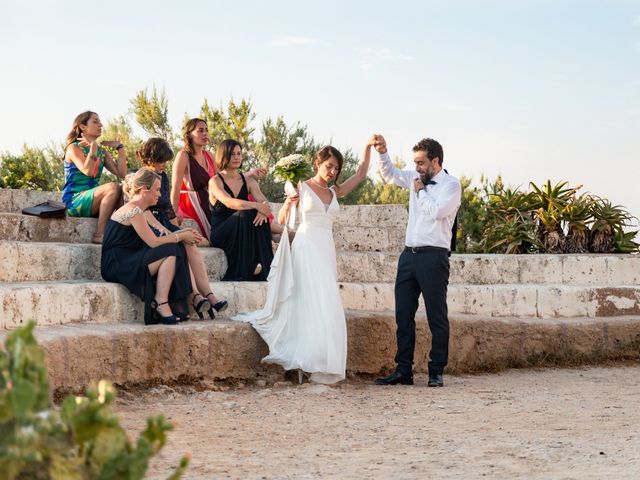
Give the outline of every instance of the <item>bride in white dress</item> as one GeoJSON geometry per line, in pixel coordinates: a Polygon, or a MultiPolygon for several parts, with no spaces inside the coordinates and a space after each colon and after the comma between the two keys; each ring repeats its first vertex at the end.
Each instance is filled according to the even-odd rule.
{"type": "Polygon", "coordinates": [[[298,205],[301,217],[300,224],[290,247],[288,235],[284,232],[271,266],[268,282],[267,298],[263,310],[237,315],[233,319],[251,323],[269,347],[269,354],[261,361],[280,365],[287,370],[297,369],[310,374],[310,381],[329,384],[345,379],[347,348],[347,334],[345,317],[337,282],[336,256],[332,230],[333,220],[339,212],[338,197],[343,197],[355,189],[366,176],[370,159],[370,151],[376,138],[372,137],[366,147],[355,174],[341,184],[336,183],[344,162],[342,154],[332,146],[326,146],[319,150],[314,161],[315,176],[299,185],[299,196],[287,198],[279,213],[279,223],[285,225],[293,205],[298,205]]]}

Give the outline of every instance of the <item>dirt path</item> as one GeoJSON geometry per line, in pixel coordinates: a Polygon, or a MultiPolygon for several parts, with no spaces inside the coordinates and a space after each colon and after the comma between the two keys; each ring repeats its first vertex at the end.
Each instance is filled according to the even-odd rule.
{"type": "Polygon", "coordinates": [[[176,392],[166,387],[137,394],[124,394],[116,407],[128,429],[142,430],[146,414],[163,411],[177,424],[162,454],[152,463],[149,478],[164,478],[183,453],[190,452],[193,457],[186,479],[238,478],[243,479],[389,478],[400,479],[450,478],[561,479],[640,479],[640,365],[605,368],[514,370],[499,374],[447,377],[445,389],[426,388],[426,377],[419,376],[414,387],[379,387],[354,379],[338,387],[306,384],[299,386],[291,384],[202,392],[176,392]]]}

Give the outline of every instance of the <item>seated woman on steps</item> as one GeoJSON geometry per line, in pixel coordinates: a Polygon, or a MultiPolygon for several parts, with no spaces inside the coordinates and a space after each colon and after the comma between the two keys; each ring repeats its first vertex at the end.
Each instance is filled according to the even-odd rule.
{"type": "MultiPolygon", "coordinates": [[[[169,180],[165,171],[167,162],[173,158],[173,153],[168,142],[161,138],[151,138],[145,142],[141,149],[137,153],[137,158],[144,166],[159,175],[161,179],[160,197],[156,205],[150,207],[145,213],[148,223],[157,235],[168,235],[181,229],[176,224],[176,215],[171,205],[169,180]]],[[[190,271],[191,282],[194,287],[191,303],[199,317],[203,319],[203,312],[209,312],[210,318],[215,318],[215,312],[223,312],[228,306],[228,301],[219,301],[211,290],[205,264],[201,253],[197,245],[185,245],[190,271]]]]}
{"type": "Polygon", "coordinates": [[[157,203],[160,196],[160,177],[152,171],[143,168],[125,178],[123,189],[129,200],[126,204],[114,212],[107,224],[102,246],[101,273],[104,280],[123,284],[134,294],[145,302],[144,324],[161,323],[171,325],[188,318],[188,309],[186,300],[192,289],[187,260],[184,245],[192,245],[198,242],[200,235],[192,229],[178,230],[167,235],[157,236],[148,225],[144,211],[157,203]]]}
{"type": "Polygon", "coordinates": [[[268,218],[271,213],[271,206],[260,190],[257,182],[252,178],[246,178],[240,171],[242,164],[242,147],[236,140],[228,139],[220,143],[216,150],[216,165],[219,173],[209,181],[209,198],[211,205],[211,245],[223,249],[227,257],[228,268],[223,280],[250,281],[267,280],[273,256],[271,241],[271,233],[268,218]],[[253,195],[256,201],[249,201],[248,195],[253,195]]]}
{"type": "Polygon", "coordinates": [[[67,205],[67,212],[68,216],[85,217],[98,217],[98,224],[97,229],[92,239],[93,243],[101,243],[107,221],[115,209],[122,203],[122,187],[116,183],[107,183],[100,186],[100,180],[104,166],[120,179],[125,177],[127,166],[127,162],[123,145],[116,141],[105,141],[100,144],[96,141],[102,135],[102,125],[97,114],[88,110],[78,115],[75,119],[71,130],[67,136],[64,161],[65,181],[62,200],[67,205]],[[115,148],[119,154],[115,161],[104,146],[115,148]]]}
{"type": "MultiPolygon", "coordinates": [[[[190,218],[196,221],[203,235],[210,241],[211,221],[211,213],[209,199],[209,180],[218,172],[213,158],[207,150],[211,142],[206,121],[200,118],[190,118],[183,127],[183,138],[184,146],[177,154],[173,163],[171,192],[170,197],[173,211],[177,214],[175,224],[179,226],[183,218],[190,218]]],[[[262,178],[267,174],[267,170],[263,168],[254,168],[243,174],[247,179],[251,177],[258,179],[262,178]]],[[[271,230],[275,240],[282,233],[283,227],[276,222],[271,222],[271,230]]]]}

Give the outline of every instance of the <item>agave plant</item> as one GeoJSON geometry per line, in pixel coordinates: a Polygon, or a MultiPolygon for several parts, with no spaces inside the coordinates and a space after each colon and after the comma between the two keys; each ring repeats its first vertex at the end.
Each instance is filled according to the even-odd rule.
{"type": "Polygon", "coordinates": [[[592,205],[591,212],[593,219],[593,223],[591,227],[591,251],[598,253],[609,253],[615,251],[616,234],[620,235],[624,231],[624,227],[629,226],[631,221],[634,217],[620,205],[614,205],[607,199],[596,197],[592,205]]]}
{"type": "Polygon", "coordinates": [[[640,243],[634,241],[635,238],[639,231],[631,231],[627,232],[621,231],[617,231],[615,238],[615,251],[622,253],[631,253],[640,251],[640,243]]]}
{"type": "Polygon", "coordinates": [[[584,194],[576,197],[569,203],[565,207],[562,213],[562,218],[566,225],[567,229],[565,248],[565,253],[585,253],[589,251],[589,226],[593,220],[591,213],[592,205],[594,201],[592,197],[588,194],[584,194]]]}
{"type": "Polygon", "coordinates": [[[485,230],[485,237],[482,242],[483,248],[486,253],[502,253],[513,254],[532,253],[540,249],[541,245],[535,233],[536,228],[535,223],[530,216],[514,215],[513,216],[495,224],[492,227],[485,230]]]}
{"type": "Polygon", "coordinates": [[[488,197],[487,208],[487,224],[484,230],[484,237],[481,243],[483,252],[525,253],[536,250],[539,246],[535,233],[535,223],[531,214],[531,194],[522,192],[517,188],[505,188],[501,182],[496,182],[490,191],[485,187],[485,191],[488,197]]]}
{"type": "Polygon", "coordinates": [[[556,209],[550,210],[546,210],[542,208],[538,208],[535,212],[536,217],[538,221],[537,236],[542,245],[545,252],[550,253],[563,253],[565,249],[566,238],[561,226],[562,218],[562,212],[556,209]]]}
{"type": "Polygon", "coordinates": [[[538,222],[537,235],[539,241],[543,246],[545,251],[551,253],[560,253],[564,252],[565,246],[565,236],[562,226],[562,213],[575,195],[575,192],[582,187],[567,188],[568,182],[559,182],[552,186],[551,181],[547,180],[546,184],[539,188],[535,183],[529,182],[532,189],[531,196],[532,206],[538,222]]]}

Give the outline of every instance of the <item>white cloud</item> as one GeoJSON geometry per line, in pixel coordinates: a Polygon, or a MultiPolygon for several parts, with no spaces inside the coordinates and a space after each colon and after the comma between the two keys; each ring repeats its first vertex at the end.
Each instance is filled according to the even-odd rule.
{"type": "Polygon", "coordinates": [[[388,48],[380,48],[376,49],[367,47],[355,48],[356,52],[361,56],[358,62],[361,69],[367,71],[372,69],[381,63],[398,61],[409,62],[416,60],[413,56],[396,52],[388,48]]]}
{"type": "Polygon", "coordinates": [[[321,41],[315,38],[302,36],[278,36],[273,39],[265,44],[266,46],[271,48],[278,47],[303,46],[315,45],[328,46],[329,44],[321,41]]]}
{"type": "Polygon", "coordinates": [[[640,25],[640,15],[639,15],[634,18],[633,23],[635,25],[640,25]]]}

